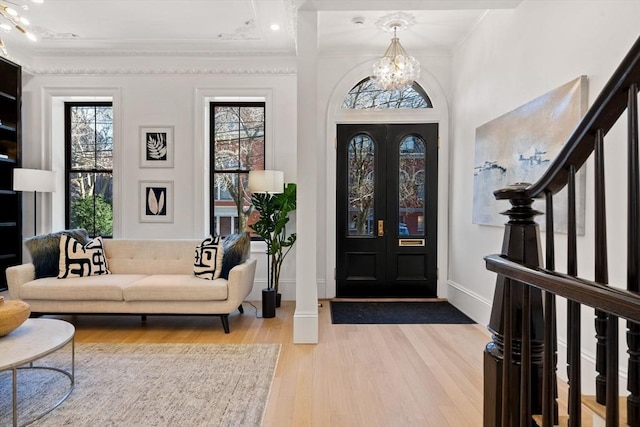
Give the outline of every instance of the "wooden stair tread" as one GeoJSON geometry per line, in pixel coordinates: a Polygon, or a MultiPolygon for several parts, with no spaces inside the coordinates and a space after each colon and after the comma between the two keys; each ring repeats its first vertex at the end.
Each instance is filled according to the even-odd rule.
{"type": "MultiPolygon", "coordinates": [[[[590,409],[590,410],[603,419],[606,419],[606,407],[596,402],[596,397],[591,395],[587,396],[582,396],[582,403],[590,409]]],[[[619,411],[620,425],[625,426],[627,425],[627,410],[626,397],[619,397],[619,411]]]]}
{"type": "MultiPolygon", "coordinates": [[[[582,414],[582,424],[581,422],[582,427],[593,427],[592,413],[588,411],[583,411],[582,414]]],[[[563,427],[568,427],[569,416],[565,415],[559,415],[559,423],[554,426],[563,427]]],[[[542,426],[542,415],[533,415],[533,419],[538,426],[542,426]]]]}
{"type": "MultiPolygon", "coordinates": [[[[596,402],[596,397],[591,395],[584,395],[582,398],[582,405],[589,410],[582,410],[582,427],[592,427],[593,423],[592,415],[599,416],[602,420],[606,420],[606,407],[596,402]]],[[[627,426],[627,416],[626,397],[619,397],[620,426],[627,426]]],[[[564,415],[559,415],[559,424],[556,425],[562,427],[568,426],[568,416],[564,415]]],[[[534,415],[533,418],[538,426],[542,425],[542,415],[534,415]]]]}

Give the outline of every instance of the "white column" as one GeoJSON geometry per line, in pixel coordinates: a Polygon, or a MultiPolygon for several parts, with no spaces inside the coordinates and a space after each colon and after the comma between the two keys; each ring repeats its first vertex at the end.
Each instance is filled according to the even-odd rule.
{"type": "Polygon", "coordinates": [[[317,150],[324,145],[319,141],[317,105],[317,59],[318,55],[317,22],[317,11],[299,11],[297,31],[297,181],[297,201],[296,226],[298,238],[296,244],[296,307],[294,315],[294,343],[318,343],[317,270],[317,232],[318,216],[317,201],[318,197],[317,182],[317,150]]]}

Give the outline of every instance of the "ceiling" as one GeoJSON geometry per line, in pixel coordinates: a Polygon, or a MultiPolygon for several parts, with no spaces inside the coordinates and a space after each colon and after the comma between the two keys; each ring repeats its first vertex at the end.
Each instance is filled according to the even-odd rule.
{"type": "Polygon", "coordinates": [[[31,22],[32,30],[40,39],[33,43],[15,30],[7,34],[0,33],[9,51],[14,48],[34,56],[43,55],[168,54],[238,56],[269,55],[295,55],[296,17],[299,10],[319,10],[318,30],[320,52],[379,52],[389,44],[391,34],[381,30],[375,23],[382,17],[403,10],[415,18],[415,23],[397,34],[407,51],[448,52],[467,35],[486,12],[493,8],[515,8],[522,0],[268,0],[46,0],[41,4],[35,4],[28,0],[0,0],[0,3],[29,4],[29,10],[23,13],[31,22]],[[279,24],[280,30],[270,30],[271,24],[279,24]]]}

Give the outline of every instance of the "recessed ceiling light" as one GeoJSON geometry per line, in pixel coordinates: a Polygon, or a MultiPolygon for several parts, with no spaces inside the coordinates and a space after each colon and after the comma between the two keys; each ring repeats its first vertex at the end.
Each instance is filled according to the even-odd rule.
{"type": "Polygon", "coordinates": [[[281,28],[280,27],[278,24],[274,23],[275,24],[271,24],[270,29],[273,31],[277,31],[281,28]]]}

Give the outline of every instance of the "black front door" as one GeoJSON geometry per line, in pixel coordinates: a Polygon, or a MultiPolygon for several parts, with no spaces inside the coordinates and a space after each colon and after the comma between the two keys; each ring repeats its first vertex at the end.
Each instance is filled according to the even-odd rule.
{"type": "Polygon", "coordinates": [[[437,239],[437,158],[438,124],[420,124],[356,125],[350,124],[337,126],[337,139],[336,282],[338,297],[435,297],[437,293],[437,239]]]}

